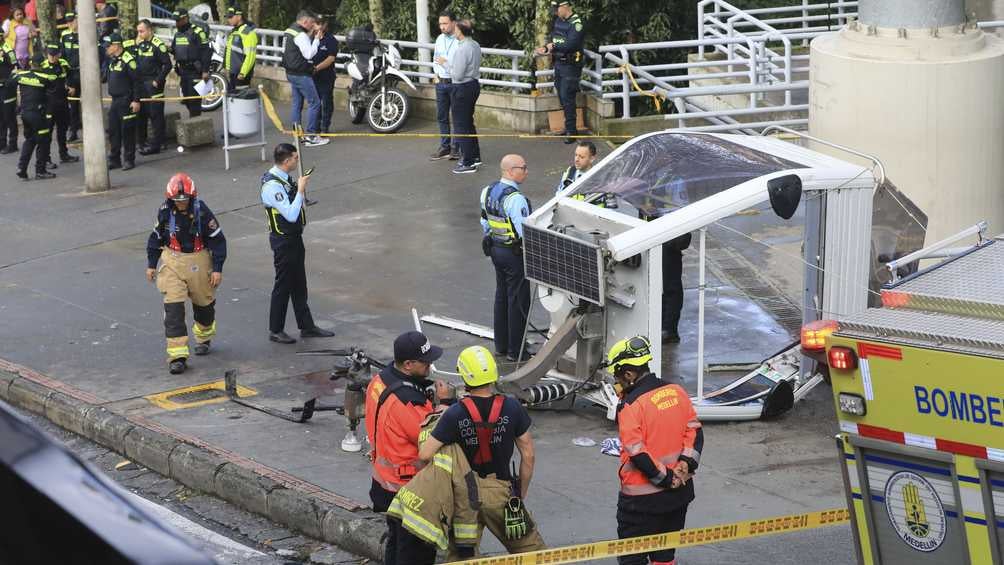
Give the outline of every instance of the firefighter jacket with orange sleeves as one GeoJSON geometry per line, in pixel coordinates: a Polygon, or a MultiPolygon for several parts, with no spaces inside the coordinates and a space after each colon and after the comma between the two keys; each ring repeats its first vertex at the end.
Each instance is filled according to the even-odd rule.
{"type": "MultiPolygon", "coordinates": [[[[478,476],[472,469],[468,460],[459,444],[448,444],[439,449],[430,464],[417,473],[414,478],[398,491],[387,512],[391,516],[401,520],[403,527],[422,540],[446,551],[451,541],[455,546],[476,547],[479,538],[478,517],[479,501],[478,476]]],[[[428,438],[443,412],[437,412],[429,415],[422,428],[421,440],[428,438]]]]}
{"type": "MultiPolygon", "coordinates": [[[[417,382],[399,371],[393,365],[389,365],[372,379],[367,389],[365,405],[367,420],[367,434],[372,447],[371,456],[374,482],[386,493],[395,493],[416,475],[419,469],[418,452],[419,436],[423,421],[433,410],[432,404],[425,394],[429,381],[417,382]]],[[[374,500],[374,510],[385,511],[383,502],[374,500]]],[[[388,495],[386,503],[390,503],[388,495]]]]}
{"type": "Polygon", "coordinates": [[[693,480],[676,489],[670,488],[674,476],[673,470],[678,461],[687,461],[691,474],[697,469],[703,444],[703,432],[695,410],[688,395],[682,387],[662,381],[656,375],[649,373],[639,379],[625,396],[617,417],[620,438],[622,445],[619,475],[621,484],[619,507],[646,513],[667,513],[687,504],[694,499],[693,480]]]}

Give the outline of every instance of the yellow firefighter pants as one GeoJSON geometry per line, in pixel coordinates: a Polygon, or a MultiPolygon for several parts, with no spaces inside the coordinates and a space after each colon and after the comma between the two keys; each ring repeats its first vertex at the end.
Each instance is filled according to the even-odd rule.
{"type": "MultiPolygon", "coordinates": [[[[478,512],[478,528],[475,549],[479,545],[483,531],[486,527],[503,545],[510,554],[522,553],[547,549],[533,519],[529,533],[521,539],[513,540],[506,539],[505,532],[505,519],[504,514],[506,505],[511,495],[511,484],[507,481],[496,479],[493,474],[488,478],[477,480],[481,507],[478,512]]],[[[446,562],[459,561],[461,558],[451,534],[450,545],[446,562]]]]}
{"type": "Polygon", "coordinates": [[[194,321],[193,330],[197,343],[209,342],[216,332],[215,315],[215,290],[210,283],[211,269],[211,255],[207,249],[194,253],[179,253],[166,248],[162,254],[156,281],[158,290],[162,293],[165,309],[164,322],[167,345],[166,350],[168,361],[189,357],[188,336],[185,318],[185,300],[192,300],[194,321]]]}

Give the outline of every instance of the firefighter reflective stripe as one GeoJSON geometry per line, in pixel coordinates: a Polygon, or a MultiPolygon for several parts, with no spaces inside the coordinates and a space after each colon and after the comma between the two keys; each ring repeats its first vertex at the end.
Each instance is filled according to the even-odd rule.
{"type": "MultiPolygon", "coordinates": [[[[448,548],[448,540],[440,528],[420,515],[409,507],[401,502],[401,496],[399,495],[392,501],[387,513],[390,515],[401,519],[402,523],[409,531],[427,542],[435,545],[440,549],[444,550],[448,548]]],[[[417,503],[421,506],[421,498],[417,503]]]]}
{"type": "Polygon", "coordinates": [[[174,359],[185,358],[189,357],[189,347],[186,345],[182,346],[172,347],[166,347],[166,352],[168,357],[173,360],[174,359]]]}
{"type": "Polygon", "coordinates": [[[216,322],[215,321],[209,326],[203,326],[197,322],[193,324],[193,333],[196,338],[202,340],[209,339],[215,336],[216,332],[216,322]]]}
{"type": "Polygon", "coordinates": [[[434,457],[434,465],[448,472],[452,473],[453,461],[449,455],[437,453],[434,457]]]}
{"type": "Polygon", "coordinates": [[[453,531],[454,537],[458,540],[478,540],[478,524],[471,524],[456,522],[453,523],[453,531]]]}

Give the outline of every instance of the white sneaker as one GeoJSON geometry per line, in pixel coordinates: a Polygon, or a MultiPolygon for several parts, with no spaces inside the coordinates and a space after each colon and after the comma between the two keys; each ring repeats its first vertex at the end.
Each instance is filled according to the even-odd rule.
{"type": "Polygon", "coordinates": [[[326,145],[330,143],[330,138],[323,138],[319,136],[307,136],[305,139],[305,146],[310,147],[314,147],[326,145]]]}

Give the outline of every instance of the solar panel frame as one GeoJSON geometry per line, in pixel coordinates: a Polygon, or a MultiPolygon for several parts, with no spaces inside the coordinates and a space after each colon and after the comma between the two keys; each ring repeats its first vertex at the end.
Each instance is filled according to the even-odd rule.
{"type": "Polygon", "coordinates": [[[605,278],[603,274],[602,250],[598,245],[580,240],[561,233],[524,224],[523,250],[525,275],[527,279],[551,288],[556,288],[573,296],[601,306],[605,304],[605,278]]]}

